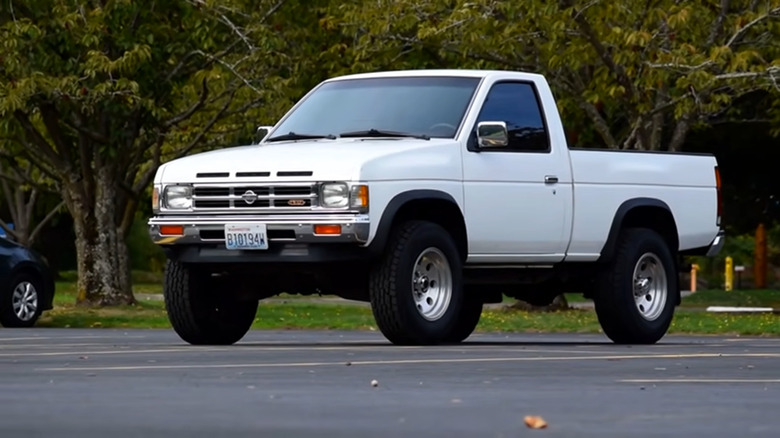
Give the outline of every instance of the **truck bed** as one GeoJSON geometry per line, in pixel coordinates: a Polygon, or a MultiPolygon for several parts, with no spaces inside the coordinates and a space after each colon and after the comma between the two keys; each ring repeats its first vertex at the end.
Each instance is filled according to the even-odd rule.
{"type": "Polygon", "coordinates": [[[571,244],[567,252],[567,261],[587,261],[595,259],[607,238],[611,224],[603,217],[613,217],[622,203],[633,198],[652,198],[660,200],[668,206],[674,216],[680,238],[680,250],[703,247],[709,244],[718,232],[719,227],[715,219],[717,215],[717,196],[715,174],[716,160],[712,155],[635,151],[571,149],[570,156],[574,185],[574,212],[571,244]]]}

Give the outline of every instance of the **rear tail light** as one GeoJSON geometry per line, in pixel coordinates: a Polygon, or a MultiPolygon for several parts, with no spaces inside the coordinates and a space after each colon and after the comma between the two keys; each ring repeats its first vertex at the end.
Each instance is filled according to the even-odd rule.
{"type": "Polygon", "coordinates": [[[717,225],[719,226],[721,225],[722,209],[723,209],[722,194],[721,178],[719,169],[717,166],[714,168],[715,174],[716,187],[717,197],[717,225]]]}

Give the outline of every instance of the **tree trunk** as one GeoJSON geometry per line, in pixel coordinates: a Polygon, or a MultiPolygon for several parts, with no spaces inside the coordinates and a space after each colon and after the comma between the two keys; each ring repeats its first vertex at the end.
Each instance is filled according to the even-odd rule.
{"type": "Polygon", "coordinates": [[[105,306],[135,303],[131,285],[128,248],[116,221],[115,207],[113,201],[116,197],[115,184],[109,170],[99,169],[96,175],[96,188],[93,201],[88,198],[80,181],[65,185],[62,193],[74,220],[76,239],[78,282],[77,304],[88,306],[105,306]]]}

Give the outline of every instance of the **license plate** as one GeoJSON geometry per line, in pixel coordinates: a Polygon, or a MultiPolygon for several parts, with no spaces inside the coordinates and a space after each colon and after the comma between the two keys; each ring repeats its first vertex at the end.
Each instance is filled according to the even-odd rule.
{"type": "Polygon", "coordinates": [[[225,242],[227,250],[263,250],[268,249],[267,229],[265,224],[225,224],[225,242]]]}

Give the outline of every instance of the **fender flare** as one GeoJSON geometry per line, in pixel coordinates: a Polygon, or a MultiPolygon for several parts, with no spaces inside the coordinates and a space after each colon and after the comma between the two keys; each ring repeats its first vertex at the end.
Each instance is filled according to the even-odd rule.
{"type": "Polygon", "coordinates": [[[623,225],[626,216],[632,209],[643,207],[649,207],[660,208],[666,211],[674,217],[670,208],[666,202],[653,198],[633,198],[623,202],[618,208],[615,213],[609,233],[600,255],[598,262],[607,262],[611,260],[616,250],[618,237],[623,225]]]}
{"type": "Polygon", "coordinates": [[[399,210],[406,204],[411,201],[431,199],[449,202],[460,209],[460,207],[452,196],[448,193],[439,190],[423,189],[413,190],[400,193],[394,196],[386,206],[379,221],[376,232],[369,245],[369,249],[373,252],[381,252],[385,247],[389,238],[393,222],[399,210]]]}

